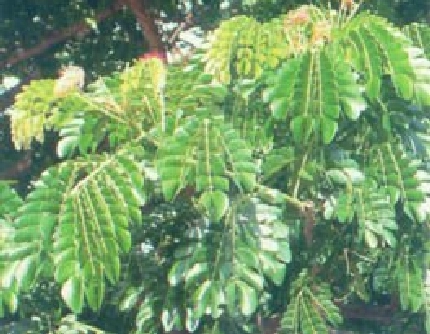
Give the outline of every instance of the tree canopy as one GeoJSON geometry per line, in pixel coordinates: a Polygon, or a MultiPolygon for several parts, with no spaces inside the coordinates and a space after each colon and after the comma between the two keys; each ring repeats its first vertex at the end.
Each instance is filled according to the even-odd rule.
{"type": "Polygon", "coordinates": [[[429,253],[430,191],[430,27],[421,8],[408,7],[408,2],[398,1],[394,4],[349,1],[308,3],[265,0],[229,1],[58,1],[50,3],[20,1],[1,3],[2,29],[0,40],[0,70],[4,79],[1,154],[11,161],[2,163],[0,187],[0,315],[8,321],[3,330],[42,333],[266,333],[323,334],[346,329],[395,333],[430,333],[429,253]],[[194,45],[184,32],[191,31],[201,42],[194,45]],[[4,84],[14,76],[20,80],[14,89],[4,84]],[[394,11],[409,8],[407,19],[394,11]]]}

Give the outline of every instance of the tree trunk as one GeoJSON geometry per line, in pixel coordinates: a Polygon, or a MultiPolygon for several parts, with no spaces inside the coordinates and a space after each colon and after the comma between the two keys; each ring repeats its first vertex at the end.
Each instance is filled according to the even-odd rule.
{"type": "Polygon", "coordinates": [[[160,34],[156,25],[153,17],[147,8],[145,8],[144,1],[138,0],[122,0],[122,2],[130,8],[136,18],[142,29],[145,40],[148,41],[149,51],[159,53],[165,55],[165,47],[160,34]]]}

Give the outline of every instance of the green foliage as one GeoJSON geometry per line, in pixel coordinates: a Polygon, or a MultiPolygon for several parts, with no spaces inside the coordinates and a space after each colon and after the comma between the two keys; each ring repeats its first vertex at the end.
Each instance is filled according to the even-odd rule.
{"type": "Polygon", "coordinates": [[[400,298],[400,303],[403,310],[410,310],[414,312],[419,311],[423,304],[423,285],[422,278],[423,280],[422,266],[418,258],[412,254],[409,253],[407,247],[399,256],[396,263],[395,273],[397,278],[400,298]]]}
{"type": "Polygon", "coordinates": [[[414,45],[419,48],[423,50],[428,59],[430,55],[430,48],[429,44],[430,38],[430,29],[427,25],[423,24],[415,23],[406,26],[402,29],[408,37],[412,40],[414,45]]]}
{"type": "Polygon", "coordinates": [[[16,149],[25,149],[29,148],[33,138],[39,141],[44,141],[44,130],[45,126],[49,128],[53,125],[51,121],[51,105],[55,98],[53,93],[54,87],[54,80],[31,81],[30,85],[24,87],[23,92],[17,95],[14,107],[9,111],[11,118],[11,131],[16,149]]]}
{"type": "MultiPolygon", "coordinates": [[[[22,201],[16,192],[12,191],[6,182],[0,182],[0,204],[1,202],[0,211],[0,246],[3,250],[7,245],[8,240],[13,232],[13,226],[12,224],[14,216],[16,212],[22,204],[22,201]]],[[[16,311],[17,307],[17,289],[15,285],[7,287],[3,280],[0,283],[0,316],[3,317],[7,308],[12,311],[16,311]]],[[[0,265],[0,272],[4,271],[6,267],[4,261],[0,265]]]]}
{"type": "Polygon", "coordinates": [[[309,279],[306,275],[306,273],[302,273],[294,283],[291,289],[290,302],[282,320],[282,329],[281,333],[302,333],[304,334],[329,333],[327,322],[335,326],[339,325],[342,321],[338,308],[333,304],[330,289],[328,285],[321,283],[317,286],[310,285],[309,279]]]}
{"type": "Polygon", "coordinates": [[[365,105],[364,101],[360,94],[359,85],[353,80],[351,67],[334,57],[334,52],[330,50],[318,52],[307,52],[288,62],[276,75],[275,81],[267,91],[265,97],[271,103],[272,115],[278,119],[290,118],[290,128],[295,142],[306,144],[315,133],[325,145],[333,140],[338,128],[338,120],[342,106],[345,115],[353,119],[358,118],[365,105]],[[294,115],[288,114],[289,111],[294,111],[294,115]]]}
{"type": "Polygon", "coordinates": [[[9,183],[6,181],[0,181],[0,200],[1,204],[0,209],[0,216],[1,220],[6,222],[10,220],[13,216],[16,211],[22,203],[22,199],[18,196],[16,192],[11,189],[9,183]]]}
{"type": "Polygon", "coordinates": [[[222,22],[202,57],[201,51],[186,64],[167,65],[158,59],[138,61],[121,72],[101,77],[81,90],[56,95],[57,80],[33,81],[19,97],[11,110],[13,138],[16,148],[28,148],[33,139],[42,143],[44,130],[55,129],[60,135],[57,152],[62,161],[44,171],[23,201],[4,184],[0,184],[0,222],[3,232],[0,241],[0,311],[18,309],[18,297],[43,280],[56,280],[64,305],[78,315],[88,309],[99,311],[111,297],[120,309],[136,316],[134,333],[153,333],[183,329],[196,333],[253,331],[261,318],[280,312],[283,333],[329,333],[329,326],[340,327],[342,302],[369,301],[375,291],[398,295],[403,312],[418,313],[428,312],[428,288],[423,281],[430,201],[429,150],[430,60],[419,39],[426,39],[427,27],[411,25],[405,32],[367,11],[356,15],[345,8],[335,12],[313,6],[303,6],[264,24],[243,15],[222,22]]]}
{"type": "Polygon", "coordinates": [[[391,247],[396,247],[396,238],[393,233],[397,228],[394,207],[390,202],[388,194],[383,190],[378,189],[375,182],[361,182],[355,185],[351,179],[351,169],[346,168],[342,170],[334,169],[329,171],[329,176],[339,182],[344,183],[345,189],[340,192],[336,199],[331,202],[326,208],[325,215],[328,219],[333,211],[335,217],[342,223],[349,223],[353,222],[358,224],[358,237],[360,241],[365,241],[366,245],[371,248],[378,248],[378,238],[382,239],[382,245],[387,245],[391,247]]]}
{"type": "Polygon", "coordinates": [[[184,126],[176,129],[176,134],[162,143],[157,161],[157,167],[159,171],[164,195],[169,200],[176,196],[181,190],[188,186],[193,186],[200,195],[199,202],[213,220],[218,222],[224,215],[230,203],[227,194],[231,188],[230,179],[240,192],[252,191],[256,183],[256,168],[251,157],[251,151],[233,128],[222,124],[222,120],[208,118],[203,116],[190,118],[184,126]]]}
{"type": "MultiPolygon", "coordinates": [[[[226,227],[217,231],[212,232],[199,229],[192,231],[192,237],[195,241],[176,251],[177,262],[172,266],[168,276],[170,285],[174,287],[178,286],[183,282],[186,290],[192,301],[191,308],[186,310],[189,316],[198,322],[208,311],[216,319],[226,312],[232,316],[239,317],[250,317],[256,310],[261,301],[261,297],[268,279],[277,285],[282,284],[286,269],[285,264],[290,262],[291,258],[289,243],[289,228],[279,220],[280,213],[278,208],[262,203],[255,198],[244,198],[236,203],[232,203],[231,208],[226,217],[226,227]]],[[[187,324],[187,329],[192,331],[195,325],[194,322],[187,324]]]]}
{"type": "Polygon", "coordinates": [[[100,307],[104,294],[106,277],[112,284],[119,279],[120,262],[119,254],[130,250],[131,238],[128,228],[129,221],[140,222],[140,207],[143,203],[142,192],[143,183],[139,168],[134,160],[136,156],[129,149],[118,154],[110,156],[94,156],[88,161],[65,162],[46,171],[28,196],[25,202],[19,209],[13,225],[13,233],[10,243],[2,250],[1,257],[5,264],[2,274],[4,287],[8,289],[28,290],[38,278],[54,275],[56,281],[62,285],[62,296],[70,308],[77,313],[82,309],[85,296],[90,306],[96,310],[100,307]]]}
{"type": "Polygon", "coordinates": [[[223,83],[229,83],[233,77],[237,76],[241,78],[246,78],[251,79],[258,78],[262,75],[265,68],[271,69],[276,67],[282,59],[286,57],[285,50],[287,45],[285,39],[281,20],[277,19],[267,23],[259,23],[255,19],[245,16],[238,16],[222,22],[220,26],[214,33],[210,47],[205,57],[206,63],[206,70],[210,73],[214,73],[216,79],[223,83]]]}
{"type": "Polygon", "coordinates": [[[415,217],[418,222],[423,222],[427,216],[426,212],[422,213],[422,205],[426,199],[426,194],[420,189],[420,185],[425,186],[428,181],[424,177],[420,181],[417,165],[418,161],[412,161],[399,149],[388,143],[380,147],[376,147],[371,162],[373,167],[369,169],[369,174],[377,178],[380,184],[384,185],[386,190],[390,196],[391,203],[395,204],[400,201],[403,205],[406,213],[415,217]]]}
{"type": "Polygon", "coordinates": [[[351,54],[352,61],[357,69],[364,74],[366,82],[366,91],[369,97],[373,99],[379,95],[380,83],[381,74],[389,74],[398,95],[401,98],[410,100],[413,99],[417,102],[424,105],[430,105],[427,99],[429,91],[428,81],[429,75],[429,61],[426,59],[422,49],[417,49],[413,47],[411,42],[399,29],[392,26],[383,19],[379,17],[365,14],[361,14],[351,21],[346,27],[345,37],[342,38],[344,43],[350,44],[352,49],[351,54]]]}
{"type": "Polygon", "coordinates": [[[430,295],[428,277],[428,273],[426,270],[425,277],[426,281],[424,282],[423,293],[423,300],[424,308],[426,313],[425,324],[425,328],[428,333],[430,330],[430,295]]]}

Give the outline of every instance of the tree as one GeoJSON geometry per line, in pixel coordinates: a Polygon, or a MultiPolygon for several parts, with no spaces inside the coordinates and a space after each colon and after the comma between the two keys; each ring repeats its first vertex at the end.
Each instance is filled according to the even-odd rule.
{"type": "MultiPolygon", "coordinates": [[[[55,0],[48,4],[25,0],[0,3],[0,28],[2,32],[0,39],[0,71],[2,78],[12,76],[20,80],[18,85],[11,89],[0,83],[0,118],[5,117],[2,112],[11,105],[17,92],[32,79],[56,77],[61,68],[71,64],[85,67],[87,80],[93,81],[97,76],[123,69],[127,63],[145,53],[175,53],[182,46],[178,44],[182,31],[190,28],[211,29],[221,16],[229,16],[233,12],[242,11],[242,1],[235,1],[229,8],[220,10],[220,2],[215,0],[202,2],[190,1],[114,0],[97,1],[67,0],[55,0]]],[[[11,147],[6,120],[2,124],[0,131],[4,134],[0,151],[0,159],[4,162],[0,171],[0,179],[20,179],[20,193],[25,193],[28,179],[42,170],[34,166],[46,167],[56,159],[50,155],[53,138],[42,146],[38,145],[34,146],[23,154],[19,154],[11,147]],[[40,161],[39,156],[43,156],[45,161],[40,161]]],[[[285,5],[265,1],[257,6],[263,16],[270,9],[283,10],[285,5]]],[[[252,8],[248,3],[248,11],[252,8]]]]}
{"type": "Polygon", "coordinates": [[[381,17],[359,9],[356,3],[344,0],[336,10],[307,4],[262,23],[251,16],[239,15],[223,21],[214,31],[210,45],[182,63],[167,64],[157,56],[138,60],[123,70],[100,77],[80,89],[82,69],[69,66],[59,79],[32,80],[17,97],[10,112],[12,141],[17,149],[27,149],[35,142],[44,142],[47,131],[58,131],[58,162],[44,171],[24,199],[17,195],[6,182],[1,183],[0,296],[0,311],[16,312],[24,295],[48,281],[54,296],[58,296],[60,315],[49,317],[58,323],[57,333],[71,332],[74,325],[88,331],[89,325],[61,318],[68,308],[75,314],[97,311],[111,302],[135,319],[131,333],[155,333],[179,330],[201,333],[263,332],[271,316],[280,319],[281,333],[328,333],[331,327],[338,327],[359,302],[376,303],[386,294],[393,300],[379,309],[392,313],[399,309],[409,316],[417,316],[429,333],[428,288],[425,278],[430,192],[430,176],[428,168],[428,110],[430,103],[430,26],[418,23],[399,28],[381,17]]]}

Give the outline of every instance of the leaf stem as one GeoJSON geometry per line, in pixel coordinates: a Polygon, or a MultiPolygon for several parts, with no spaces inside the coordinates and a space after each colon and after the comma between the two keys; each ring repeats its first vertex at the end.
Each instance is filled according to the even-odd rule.
{"type": "Polygon", "coordinates": [[[301,177],[300,178],[301,173],[304,168],[308,158],[308,155],[309,151],[307,150],[302,157],[302,159],[300,167],[297,173],[297,178],[295,184],[294,183],[293,196],[295,198],[297,198],[299,190],[300,185],[300,181],[301,177]]]}

